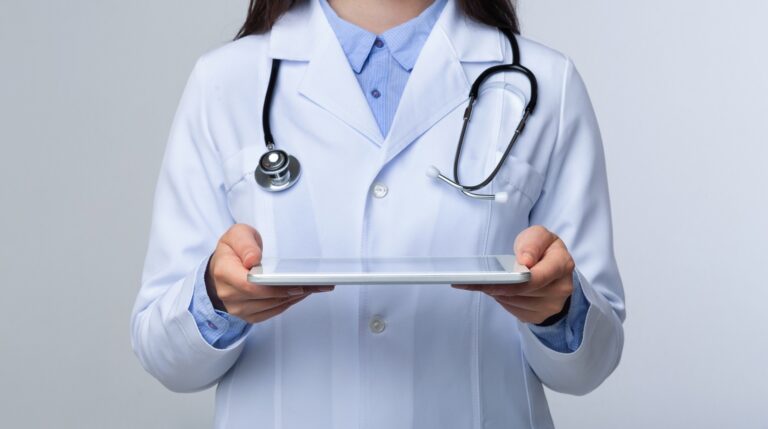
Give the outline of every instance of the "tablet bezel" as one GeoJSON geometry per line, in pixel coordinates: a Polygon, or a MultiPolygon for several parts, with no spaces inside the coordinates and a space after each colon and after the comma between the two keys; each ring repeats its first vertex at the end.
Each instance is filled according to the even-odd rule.
{"type": "MultiPolygon", "coordinates": [[[[267,286],[326,285],[404,284],[517,284],[526,282],[530,280],[530,272],[527,267],[518,263],[513,255],[480,255],[467,258],[488,257],[496,258],[505,271],[483,272],[416,272],[374,273],[370,272],[358,273],[278,273],[270,272],[269,266],[273,267],[283,259],[300,260],[310,258],[264,258],[263,263],[253,267],[249,272],[247,278],[250,283],[267,286]]],[[[418,259],[433,260],[441,257],[414,257],[418,259]]],[[[387,259],[389,258],[362,258],[368,260],[387,259]]],[[[357,260],[361,258],[350,258],[357,260]]]]}

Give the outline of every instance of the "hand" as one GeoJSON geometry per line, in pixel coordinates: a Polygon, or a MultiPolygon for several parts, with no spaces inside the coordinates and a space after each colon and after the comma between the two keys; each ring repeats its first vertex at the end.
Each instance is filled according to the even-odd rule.
{"type": "Polygon", "coordinates": [[[260,234],[252,227],[242,224],[235,224],[220,238],[216,249],[209,261],[205,279],[207,291],[214,308],[225,311],[250,323],[258,323],[278,315],[313,293],[332,291],[334,286],[310,286],[274,287],[252,284],[246,279],[249,269],[261,261],[263,244],[260,234]]]}
{"type": "Polygon", "coordinates": [[[508,311],[525,323],[540,323],[562,311],[565,303],[573,291],[573,281],[572,276],[575,264],[564,243],[554,234],[541,226],[532,226],[521,232],[516,238],[514,248],[518,262],[528,267],[531,272],[531,279],[528,283],[513,285],[452,285],[459,289],[484,292],[492,297],[508,311]]]}

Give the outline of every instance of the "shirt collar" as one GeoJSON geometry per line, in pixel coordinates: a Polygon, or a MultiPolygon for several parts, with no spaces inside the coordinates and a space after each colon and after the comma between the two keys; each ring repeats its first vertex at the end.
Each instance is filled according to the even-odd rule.
{"type": "MultiPolygon", "coordinates": [[[[393,58],[405,69],[409,71],[413,68],[420,52],[446,3],[446,0],[436,0],[416,17],[386,31],[379,36],[386,44],[393,58]]],[[[373,33],[366,30],[339,17],[326,0],[320,0],[323,10],[345,53],[351,66],[356,73],[360,73],[365,62],[369,56],[377,36],[373,33]]]]}

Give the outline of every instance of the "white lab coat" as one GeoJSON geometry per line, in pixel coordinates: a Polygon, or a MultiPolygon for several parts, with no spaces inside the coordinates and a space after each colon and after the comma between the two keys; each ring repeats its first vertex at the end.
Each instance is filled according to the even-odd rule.
{"type": "MultiPolygon", "coordinates": [[[[157,188],[149,248],[141,288],[132,317],[132,344],[144,368],[171,390],[190,393],[217,384],[216,426],[222,428],[346,429],[359,428],[544,428],[553,427],[542,384],[562,393],[585,394],[599,385],[619,363],[623,343],[623,291],[612,249],[611,222],[603,152],[598,127],[585,87],[568,57],[521,37],[522,62],[539,78],[539,104],[524,133],[487,192],[509,191],[509,201],[504,204],[473,200],[424,174],[430,164],[450,173],[470,84],[483,69],[511,58],[510,46],[499,30],[467,20],[450,0],[429,37],[407,83],[389,134],[383,138],[343,52],[316,0],[285,14],[269,34],[249,36],[205,54],[195,66],[175,117],[157,188]],[[550,350],[522,323],[485,294],[456,290],[446,285],[338,287],[334,292],[311,296],[278,317],[250,327],[246,336],[227,349],[215,349],[202,338],[188,309],[194,284],[221,235],[235,222],[253,225],[263,235],[264,255],[344,257],[429,255],[440,256],[512,253],[515,236],[530,224],[541,224],[561,236],[574,257],[583,291],[590,304],[580,349],[567,355],[550,350]],[[255,182],[253,172],[264,149],[261,113],[272,58],[283,59],[272,112],[272,127],[278,147],[300,158],[304,172],[296,186],[282,193],[266,193],[255,182]],[[385,322],[384,332],[376,333],[368,325],[374,317],[385,322]],[[373,195],[374,183],[387,186],[383,199],[373,195]]],[[[525,80],[511,73],[491,79],[473,116],[460,170],[464,183],[475,183],[485,177],[508,143],[530,89],[525,80]]]]}

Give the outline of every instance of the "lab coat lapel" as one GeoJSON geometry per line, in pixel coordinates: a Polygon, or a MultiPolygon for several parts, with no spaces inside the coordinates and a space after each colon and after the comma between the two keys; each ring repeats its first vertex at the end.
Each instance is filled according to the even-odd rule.
{"type": "MultiPolygon", "coordinates": [[[[317,0],[312,0],[305,3],[299,3],[281,18],[272,29],[270,39],[270,53],[272,57],[298,61],[309,61],[298,88],[300,94],[329,112],[378,146],[382,145],[383,137],[351,67],[337,38],[317,0]]],[[[304,120],[312,122],[310,117],[304,120]]]]}
{"type": "Polygon", "coordinates": [[[469,20],[459,9],[457,2],[449,1],[426,41],[408,80],[391,127],[385,142],[386,151],[384,162],[391,160],[444,117],[467,100],[470,83],[461,62],[491,62],[503,60],[498,30],[469,20]]]}
{"type": "Polygon", "coordinates": [[[298,89],[300,94],[331,113],[373,143],[380,146],[385,145],[384,162],[388,162],[449,113],[467,100],[470,85],[462,64],[470,62],[489,63],[499,62],[504,58],[501,43],[503,37],[497,29],[471,20],[461,12],[456,0],[449,0],[424,45],[405,88],[385,143],[372,112],[343,51],[317,0],[311,0],[293,8],[278,21],[271,31],[270,50],[271,57],[297,61],[309,61],[298,89]]]}
{"type": "Polygon", "coordinates": [[[325,20],[320,27],[320,36],[324,40],[318,46],[308,64],[307,69],[299,88],[300,93],[356,130],[376,145],[381,146],[384,139],[346,56],[332,29],[325,20]]]}
{"type": "Polygon", "coordinates": [[[434,28],[424,45],[406,85],[385,143],[386,149],[385,162],[389,161],[442,118],[468,98],[469,84],[460,62],[455,56],[445,33],[439,28],[434,28]]]}

